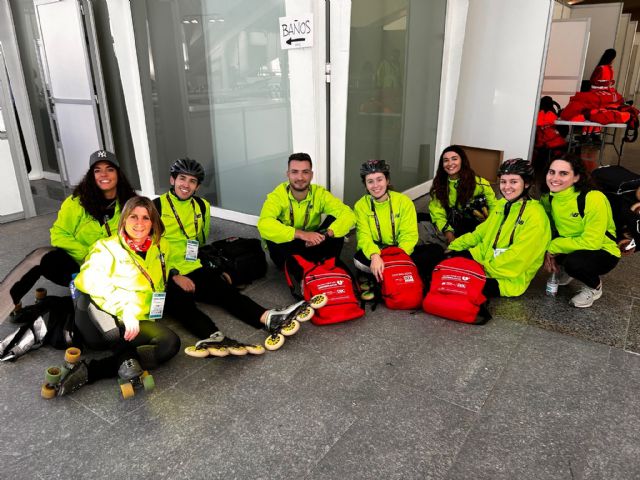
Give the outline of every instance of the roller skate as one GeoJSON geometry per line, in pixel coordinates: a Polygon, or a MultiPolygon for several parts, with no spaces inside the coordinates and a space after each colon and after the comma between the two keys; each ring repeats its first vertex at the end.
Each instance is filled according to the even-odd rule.
{"type": "Polygon", "coordinates": [[[141,365],[137,359],[130,359],[124,361],[118,369],[118,381],[123,399],[134,397],[136,388],[142,388],[147,392],[152,391],[155,387],[154,377],[147,371],[142,369],[141,365]]]}
{"type": "Polygon", "coordinates": [[[13,361],[31,350],[36,349],[43,345],[45,337],[47,333],[47,328],[43,318],[39,315],[31,324],[23,325],[16,330],[0,342],[0,362],[13,361]]]}
{"type": "Polygon", "coordinates": [[[88,381],[88,371],[85,362],[80,361],[81,350],[77,348],[71,347],[66,350],[63,365],[48,367],[45,372],[45,382],[42,386],[41,391],[41,396],[46,399],[50,399],[56,396],[60,396],[68,394],[78,389],[88,381]]]}
{"type": "Polygon", "coordinates": [[[376,282],[374,276],[370,276],[361,278],[358,283],[360,291],[360,299],[363,301],[371,301],[375,299],[376,282]]]}
{"type": "Polygon", "coordinates": [[[185,349],[185,354],[199,358],[204,358],[209,356],[220,357],[224,357],[229,355],[238,356],[243,356],[247,354],[258,355],[265,353],[265,349],[262,345],[256,344],[244,344],[225,336],[219,331],[211,335],[209,338],[198,341],[194,346],[190,346],[185,349]]]}
{"type": "Polygon", "coordinates": [[[41,314],[40,312],[46,308],[47,289],[43,288],[37,288],[35,292],[35,304],[29,306],[23,307],[22,302],[15,303],[13,311],[9,314],[9,322],[18,324],[29,322],[41,314]]]}
{"type": "Polygon", "coordinates": [[[328,300],[327,296],[323,294],[319,294],[306,301],[301,301],[284,308],[268,310],[267,319],[265,323],[265,328],[270,334],[264,342],[266,349],[272,351],[279,349],[284,344],[285,336],[291,336],[298,332],[300,328],[300,322],[304,322],[309,320],[313,317],[315,310],[321,308],[327,304],[328,300]]]}

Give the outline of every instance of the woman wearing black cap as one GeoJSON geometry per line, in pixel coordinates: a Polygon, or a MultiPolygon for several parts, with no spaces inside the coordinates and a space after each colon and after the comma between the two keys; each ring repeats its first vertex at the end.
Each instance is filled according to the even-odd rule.
{"type": "Polygon", "coordinates": [[[32,267],[10,289],[10,294],[17,312],[22,298],[33,286],[41,276],[61,286],[68,286],[74,274],[79,272],[80,267],[93,244],[99,239],[108,237],[116,233],[121,209],[128,199],[136,195],[121,169],[114,153],[99,149],[90,156],[90,165],[88,171],[69,197],[63,202],[56,219],[50,231],[51,245],[55,248],[42,256],[38,265],[32,267]]]}

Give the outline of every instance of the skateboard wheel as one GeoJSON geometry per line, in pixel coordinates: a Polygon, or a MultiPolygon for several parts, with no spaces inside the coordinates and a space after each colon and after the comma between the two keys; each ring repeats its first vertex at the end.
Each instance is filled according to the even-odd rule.
{"type": "Polygon", "coordinates": [[[204,358],[210,355],[208,349],[204,348],[197,348],[194,346],[188,346],[190,347],[186,347],[184,351],[186,355],[198,358],[204,358]]]}
{"type": "Polygon", "coordinates": [[[72,364],[77,362],[81,354],[81,350],[75,347],[71,347],[66,350],[65,355],[65,361],[72,364]]]}
{"type": "Polygon", "coordinates": [[[254,355],[260,355],[265,353],[265,347],[261,345],[257,344],[253,345],[245,345],[245,347],[248,353],[254,355]]]}
{"type": "Polygon", "coordinates": [[[56,391],[55,387],[52,386],[46,383],[44,385],[43,383],[41,390],[41,394],[42,398],[47,399],[51,399],[55,397],[57,392],[56,391]]]}
{"type": "Polygon", "coordinates": [[[133,397],[135,393],[133,385],[129,382],[125,382],[120,384],[120,388],[123,399],[127,399],[133,397]]]}
{"type": "Polygon", "coordinates": [[[321,308],[327,305],[328,301],[328,299],[327,295],[323,294],[319,294],[312,297],[309,301],[309,302],[312,307],[312,308],[317,309],[321,308]]]}
{"type": "Polygon", "coordinates": [[[45,372],[45,383],[51,385],[60,383],[62,373],[60,367],[48,367],[45,372]]]}
{"type": "Polygon", "coordinates": [[[232,355],[235,356],[242,356],[247,355],[248,351],[247,350],[244,346],[230,346],[226,347],[228,352],[232,355]]]}
{"type": "Polygon", "coordinates": [[[296,316],[296,320],[300,322],[305,322],[311,319],[314,315],[314,309],[310,306],[306,306],[300,310],[296,316]]]}
{"type": "Polygon", "coordinates": [[[217,357],[225,357],[229,355],[229,351],[226,347],[218,346],[209,346],[207,348],[209,355],[217,357]]]}
{"type": "Polygon", "coordinates": [[[155,388],[155,384],[154,377],[146,371],[141,375],[142,385],[143,383],[144,390],[148,392],[153,390],[155,388]]]}
{"type": "Polygon", "coordinates": [[[285,336],[291,336],[298,332],[300,328],[300,324],[297,320],[293,320],[291,323],[281,328],[280,333],[285,336]]]}
{"type": "Polygon", "coordinates": [[[285,339],[283,335],[279,333],[279,334],[269,336],[264,343],[266,350],[273,351],[277,350],[283,346],[285,339]]]}
{"type": "Polygon", "coordinates": [[[37,288],[35,291],[35,300],[38,301],[42,300],[43,299],[47,296],[47,292],[46,288],[44,288],[40,287],[42,288],[37,288]]]}
{"type": "Polygon", "coordinates": [[[375,297],[375,295],[373,291],[364,291],[360,296],[361,299],[365,301],[370,301],[374,299],[375,297]]]}

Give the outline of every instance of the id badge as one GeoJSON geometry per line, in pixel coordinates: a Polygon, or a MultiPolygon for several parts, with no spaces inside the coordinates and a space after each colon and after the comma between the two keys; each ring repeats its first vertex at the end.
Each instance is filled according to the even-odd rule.
{"type": "Polygon", "coordinates": [[[150,311],[149,315],[149,319],[153,320],[162,318],[165,303],[166,293],[164,292],[154,292],[152,298],[150,311]]]}
{"type": "Polygon", "coordinates": [[[196,240],[187,240],[185,259],[189,261],[194,261],[198,259],[199,242],[196,240]]]}
{"type": "Polygon", "coordinates": [[[494,250],[494,258],[498,257],[500,255],[509,249],[505,248],[497,248],[495,249],[494,250]]]}

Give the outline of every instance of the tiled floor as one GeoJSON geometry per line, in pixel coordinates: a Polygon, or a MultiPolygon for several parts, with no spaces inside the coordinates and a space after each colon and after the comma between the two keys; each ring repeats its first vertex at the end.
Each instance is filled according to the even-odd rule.
{"type": "MultiPolygon", "coordinates": [[[[522,298],[495,300],[490,307],[495,318],[483,327],[463,325],[416,312],[387,311],[383,306],[356,321],[323,327],[308,324],[279,351],[252,358],[194,359],[181,354],[154,372],[157,390],[126,401],[120,400],[116,381],[100,381],[64,398],[45,401],[38,395],[45,367],[61,362],[62,352],[47,347],[29,353],[14,363],[0,364],[0,421],[3,437],[0,448],[0,478],[15,479],[85,478],[322,479],[625,479],[640,478],[640,356],[631,352],[640,352],[640,254],[627,258],[605,279],[605,295],[590,309],[572,309],[566,304],[576,286],[568,286],[554,299],[543,296],[545,278],[541,274],[522,298]]],[[[33,248],[47,244],[52,215],[0,226],[0,277],[33,248]]],[[[250,286],[245,293],[266,306],[288,303],[291,297],[281,275],[271,269],[266,278],[250,286]]],[[[215,307],[203,307],[231,337],[259,342],[264,336],[215,307]]],[[[255,228],[214,220],[213,238],[231,235],[256,236],[255,228]]],[[[169,320],[186,344],[194,339],[169,320]]],[[[9,332],[11,324],[0,325],[0,336],[9,332]]],[[[65,293],[61,288],[47,284],[51,293],[65,293]]],[[[345,259],[354,248],[353,241],[347,245],[345,259]]]]}

